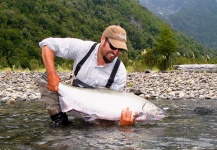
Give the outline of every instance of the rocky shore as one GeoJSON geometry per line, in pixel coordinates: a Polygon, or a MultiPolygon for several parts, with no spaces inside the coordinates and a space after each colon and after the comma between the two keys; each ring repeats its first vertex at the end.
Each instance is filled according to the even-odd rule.
{"type": "MultiPolygon", "coordinates": [[[[209,99],[217,99],[217,73],[205,73],[183,72],[175,71],[177,72],[163,73],[154,73],[156,72],[147,73],[143,72],[129,73],[127,77],[127,84],[124,91],[129,93],[133,93],[147,99],[156,99],[160,100],[169,99],[173,100],[186,99],[200,99],[204,100],[209,99]]],[[[14,103],[17,101],[33,101],[40,100],[40,94],[39,90],[38,85],[35,81],[43,74],[39,72],[0,72],[0,103],[14,103]]],[[[66,85],[71,83],[70,77],[70,73],[59,73],[62,80],[66,85]]]]}

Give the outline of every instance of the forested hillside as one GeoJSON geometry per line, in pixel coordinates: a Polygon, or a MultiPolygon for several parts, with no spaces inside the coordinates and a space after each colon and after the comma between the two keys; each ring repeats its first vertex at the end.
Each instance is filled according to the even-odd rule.
{"type": "Polygon", "coordinates": [[[178,13],[172,14],[168,17],[173,25],[174,26],[180,31],[184,33],[189,36],[193,37],[204,45],[213,49],[217,50],[217,22],[217,1],[215,0],[205,0],[207,1],[201,0],[193,0],[186,3],[186,4],[178,13]]]}
{"type": "MultiPolygon", "coordinates": [[[[74,37],[84,39],[93,40],[99,42],[101,34],[105,27],[111,24],[115,24],[120,25],[125,28],[128,34],[128,47],[130,50],[128,54],[129,59],[134,60],[138,58],[139,52],[146,48],[154,48],[154,44],[156,40],[156,37],[159,33],[160,28],[163,21],[155,16],[146,9],[140,6],[136,0],[56,0],[0,0],[0,68],[9,67],[17,67],[33,69],[42,66],[41,53],[38,44],[42,39],[49,37],[74,37]]],[[[174,36],[178,44],[178,50],[182,53],[187,52],[194,53],[196,57],[204,56],[207,54],[214,54],[214,52],[206,48],[194,41],[194,40],[174,31],[174,36]]],[[[59,60],[58,63],[63,63],[63,60],[59,60]]]]}
{"type": "Polygon", "coordinates": [[[146,6],[146,7],[157,15],[161,16],[166,17],[170,14],[173,14],[179,11],[181,11],[179,10],[183,8],[182,7],[190,0],[139,0],[139,1],[142,6],[146,6]]]}
{"type": "Polygon", "coordinates": [[[168,22],[176,29],[185,34],[191,37],[192,37],[206,46],[214,49],[217,50],[217,33],[216,35],[217,30],[216,25],[217,27],[217,1],[215,0],[139,0],[141,5],[145,6],[154,13],[159,16],[163,18],[168,22]]]}

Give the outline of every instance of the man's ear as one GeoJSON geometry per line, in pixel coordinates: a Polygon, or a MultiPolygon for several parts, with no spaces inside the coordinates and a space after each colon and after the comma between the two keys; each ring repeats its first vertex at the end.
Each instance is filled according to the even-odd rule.
{"type": "Polygon", "coordinates": [[[104,47],[106,44],[106,37],[105,36],[101,36],[101,43],[104,47]]]}
{"type": "Polygon", "coordinates": [[[101,43],[104,43],[106,38],[103,36],[101,36],[101,43]]]}

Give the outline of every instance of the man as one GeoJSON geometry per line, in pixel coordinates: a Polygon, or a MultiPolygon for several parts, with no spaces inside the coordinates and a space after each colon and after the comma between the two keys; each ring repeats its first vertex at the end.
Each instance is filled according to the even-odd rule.
{"type": "MultiPolygon", "coordinates": [[[[101,42],[97,44],[91,41],[86,41],[74,38],[48,38],[43,40],[39,44],[42,50],[42,58],[46,69],[46,73],[41,77],[48,82],[46,86],[40,85],[41,98],[44,102],[50,116],[54,123],[59,125],[63,125],[68,123],[68,118],[66,114],[61,112],[58,96],[56,92],[58,91],[58,86],[60,79],[55,69],[54,62],[54,57],[56,56],[64,58],[73,59],[74,61],[73,71],[76,78],[73,82],[73,86],[77,86],[87,88],[91,88],[106,87],[115,90],[119,91],[123,89],[126,83],[126,75],[127,77],[126,69],[123,63],[119,60],[118,55],[123,51],[127,51],[127,47],[126,42],[127,41],[126,32],[121,26],[111,25],[104,30],[101,37],[101,42]]],[[[132,125],[134,118],[132,112],[128,109],[122,111],[121,119],[119,123],[121,125],[132,125]]]]}

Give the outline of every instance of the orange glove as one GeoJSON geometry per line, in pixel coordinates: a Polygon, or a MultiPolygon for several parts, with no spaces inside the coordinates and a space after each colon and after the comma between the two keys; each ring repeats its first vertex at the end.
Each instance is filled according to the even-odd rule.
{"type": "MultiPolygon", "coordinates": [[[[124,126],[129,126],[133,124],[135,120],[136,119],[132,113],[132,112],[127,106],[127,108],[122,110],[121,117],[119,123],[119,125],[124,126]]],[[[139,113],[137,112],[136,112],[135,115],[139,113]]]]}
{"type": "Polygon", "coordinates": [[[48,84],[47,88],[51,91],[56,92],[58,91],[58,87],[60,80],[60,78],[56,72],[54,73],[48,74],[48,84]]]}

